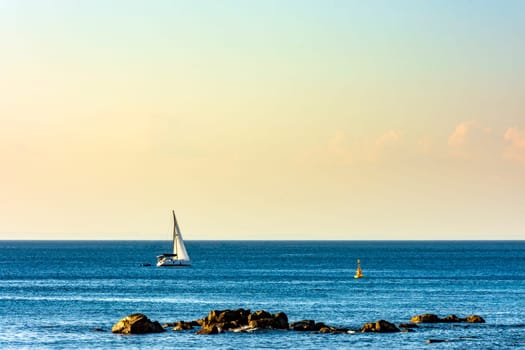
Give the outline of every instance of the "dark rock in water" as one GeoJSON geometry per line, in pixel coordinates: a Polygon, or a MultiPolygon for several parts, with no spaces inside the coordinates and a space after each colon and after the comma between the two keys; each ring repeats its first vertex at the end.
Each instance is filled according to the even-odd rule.
{"type": "Polygon", "coordinates": [[[278,312],[280,313],[273,314],[274,324],[274,326],[273,327],[277,329],[288,329],[289,327],[288,319],[287,315],[283,312],[278,312]]]}
{"type": "Polygon", "coordinates": [[[272,318],[259,318],[261,319],[250,320],[248,324],[249,328],[256,328],[269,329],[274,328],[274,319],[272,318]]]}
{"type": "Polygon", "coordinates": [[[118,321],[112,328],[112,333],[131,334],[135,334],[156,333],[165,331],[165,329],[161,326],[159,322],[149,320],[147,316],[137,313],[128,316],[118,321]]]}
{"type": "Polygon", "coordinates": [[[400,332],[400,329],[395,326],[395,324],[389,322],[384,320],[379,320],[375,322],[368,323],[362,326],[360,330],[362,332],[374,332],[383,333],[400,332]]]}
{"type": "Polygon", "coordinates": [[[407,332],[405,333],[410,332],[415,332],[415,330],[411,328],[403,328],[402,327],[401,332],[407,332]]]}
{"type": "Polygon", "coordinates": [[[197,334],[215,334],[220,333],[223,331],[242,331],[248,329],[262,328],[263,329],[288,329],[288,319],[285,313],[281,312],[273,315],[264,310],[261,310],[250,313],[250,310],[242,309],[238,309],[236,310],[212,310],[204,319],[195,322],[203,328],[197,334]]]}
{"type": "Polygon", "coordinates": [[[268,312],[264,310],[260,310],[253,313],[248,316],[248,324],[249,328],[275,329],[289,329],[288,318],[287,316],[283,311],[272,315],[268,312]]]}
{"type": "Polygon", "coordinates": [[[462,319],[453,314],[449,315],[444,318],[440,319],[440,322],[451,323],[456,323],[465,321],[465,319],[462,319]]]}
{"type": "Polygon", "coordinates": [[[316,322],[314,326],[314,328],[316,331],[320,331],[323,328],[328,328],[326,327],[331,328],[328,326],[323,322],[316,322]]]}
{"type": "Polygon", "coordinates": [[[268,312],[264,310],[258,310],[248,315],[248,317],[247,321],[249,322],[254,320],[267,319],[271,319],[272,317],[272,315],[268,312]]]}
{"type": "Polygon", "coordinates": [[[319,329],[320,334],[321,333],[331,333],[332,331],[333,330],[329,327],[326,326],[319,329]]]}
{"type": "Polygon", "coordinates": [[[465,320],[466,322],[471,323],[485,323],[485,321],[481,316],[477,315],[469,315],[465,320]]]}
{"type": "Polygon", "coordinates": [[[404,328],[409,329],[418,328],[419,326],[417,324],[413,323],[400,323],[402,324],[398,324],[399,329],[400,328],[404,328]]]}
{"type": "Polygon", "coordinates": [[[302,320],[300,321],[291,323],[290,326],[294,331],[314,331],[316,330],[315,325],[315,321],[313,320],[302,320]]]}
{"type": "Polygon", "coordinates": [[[410,321],[410,322],[419,323],[436,323],[440,322],[440,318],[437,315],[433,314],[421,314],[423,315],[418,315],[411,318],[410,321]]]}
{"type": "Polygon", "coordinates": [[[331,326],[323,325],[325,324],[321,322],[315,324],[315,328],[318,329],[319,333],[329,333],[333,334],[342,333],[347,333],[349,329],[345,328],[340,328],[331,326]]]}
{"type": "Polygon", "coordinates": [[[97,332],[104,332],[106,331],[102,328],[94,328],[93,330],[97,332]]]}
{"type": "Polygon", "coordinates": [[[203,326],[201,330],[200,330],[195,334],[202,334],[206,335],[217,334],[222,333],[222,329],[214,325],[210,325],[212,326],[203,326]]]}
{"type": "Polygon", "coordinates": [[[447,342],[447,340],[439,339],[428,339],[427,338],[426,343],[438,343],[447,342]]]}
{"type": "Polygon", "coordinates": [[[176,323],[173,329],[174,330],[178,331],[181,330],[192,330],[193,328],[193,326],[191,322],[180,321],[176,323]]]}
{"type": "Polygon", "coordinates": [[[458,323],[462,322],[475,323],[483,323],[486,321],[480,316],[476,315],[472,315],[465,318],[461,318],[453,314],[440,319],[437,315],[433,314],[424,314],[422,315],[418,315],[411,318],[410,322],[421,323],[458,323]]]}
{"type": "Polygon", "coordinates": [[[247,324],[248,318],[250,314],[250,310],[240,309],[234,310],[212,310],[202,321],[201,327],[208,326],[214,324],[223,324],[228,326],[230,323],[235,322],[236,326],[232,324],[232,329],[239,325],[247,324]]]}

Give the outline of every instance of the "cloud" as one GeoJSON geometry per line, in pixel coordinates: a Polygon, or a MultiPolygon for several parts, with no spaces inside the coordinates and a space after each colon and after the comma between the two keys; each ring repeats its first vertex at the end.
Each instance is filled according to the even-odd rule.
{"type": "Polygon", "coordinates": [[[504,139],[507,145],[503,153],[503,157],[508,160],[514,161],[525,164],[525,129],[521,130],[515,127],[513,128],[508,128],[504,135],[504,139]]]}
{"type": "Polygon", "coordinates": [[[489,136],[492,132],[491,128],[481,126],[477,121],[466,121],[457,125],[452,133],[448,136],[448,145],[452,155],[463,158],[473,158],[479,155],[486,147],[489,142],[489,136]]]}

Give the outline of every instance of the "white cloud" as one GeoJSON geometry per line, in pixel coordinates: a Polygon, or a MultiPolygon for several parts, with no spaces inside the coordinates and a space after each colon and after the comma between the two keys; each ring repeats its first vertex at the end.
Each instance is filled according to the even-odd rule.
{"type": "Polygon", "coordinates": [[[492,132],[491,128],[484,127],[475,121],[466,121],[457,125],[452,133],[448,136],[448,143],[449,149],[452,155],[464,158],[473,158],[477,156],[485,149],[489,142],[489,136],[492,132]]]}
{"type": "Polygon", "coordinates": [[[504,135],[504,139],[507,145],[503,153],[503,157],[508,160],[514,161],[525,164],[525,129],[521,130],[515,127],[513,128],[508,128],[504,135]]]}

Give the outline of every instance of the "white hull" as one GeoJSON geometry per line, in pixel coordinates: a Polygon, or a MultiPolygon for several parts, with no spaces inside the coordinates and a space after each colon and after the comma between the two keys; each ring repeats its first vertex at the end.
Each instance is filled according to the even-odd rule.
{"type": "Polygon", "coordinates": [[[162,255],[157,257],[157,262],[156,266],[159,267],[168,267],[187,266],[191,266],[191,261],[189,260],[178,260],[178,259],[162,255]]]}

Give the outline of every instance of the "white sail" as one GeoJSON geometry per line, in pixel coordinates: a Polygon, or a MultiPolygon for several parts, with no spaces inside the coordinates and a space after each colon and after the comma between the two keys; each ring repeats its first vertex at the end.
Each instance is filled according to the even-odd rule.
{"type": "Polygon", "coordinates": [[[174,211],[173,210],[174,224],[174,232],[173,245],[174,245],[173,249],[174,249],[173,253],[177,255],[177,259],[182,261],[186,261],[189,262],[190,258],[187,252],[178,223],[176,219],[174,211]]]}
{"type": "Polygon", "coordinates": [[[174,222],[173,233],[173,252],[164,254],[157,256],[157,267],[166,266],[191,266],[191,260],[187,252],[178,223],[176,219],[175,213],[173,210],[173,218],[174,222]]]}

